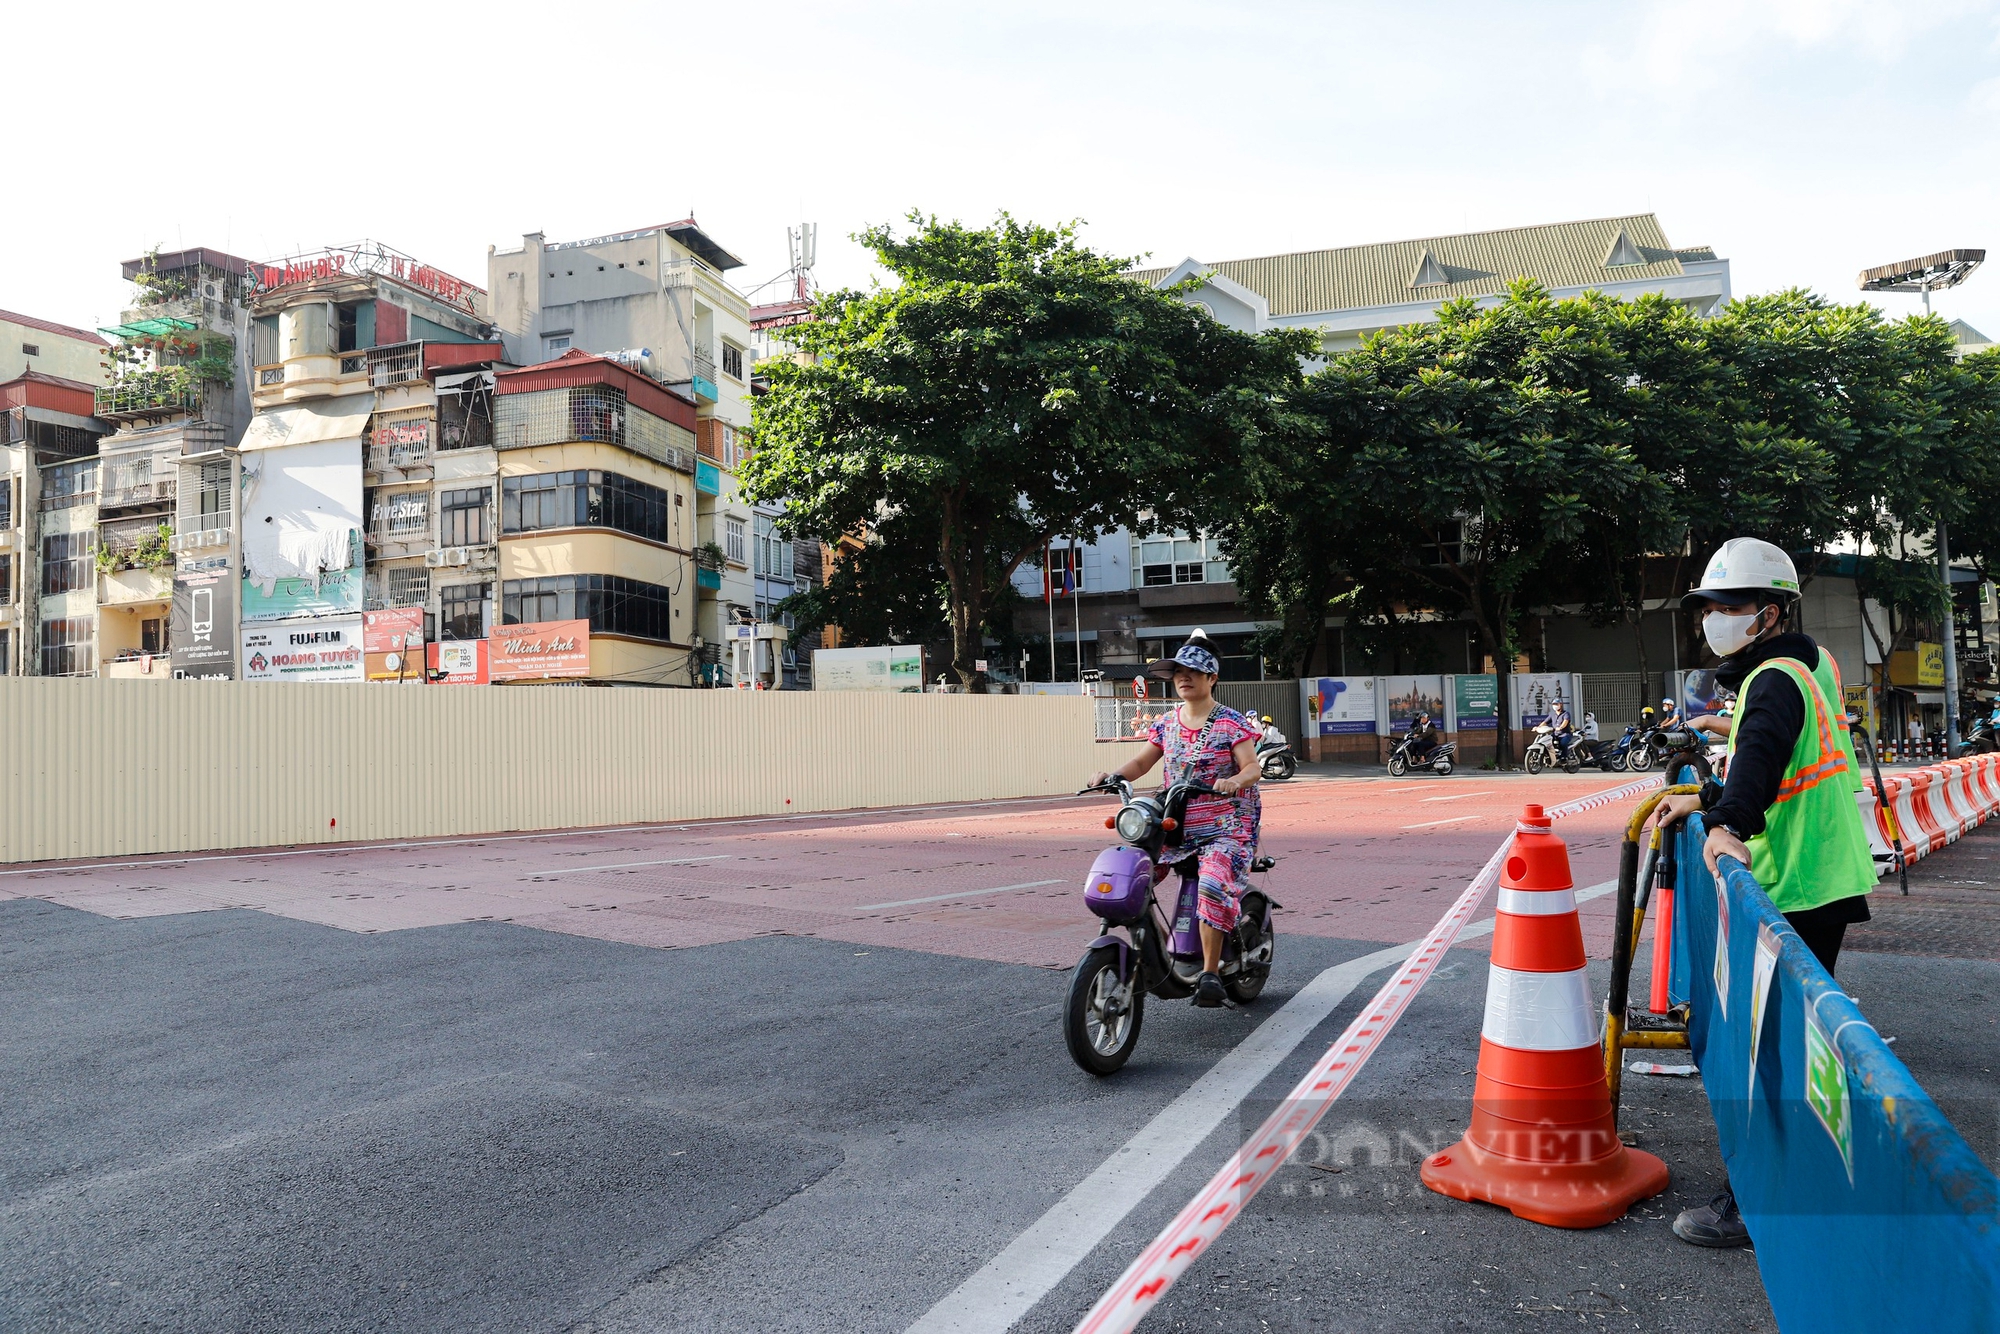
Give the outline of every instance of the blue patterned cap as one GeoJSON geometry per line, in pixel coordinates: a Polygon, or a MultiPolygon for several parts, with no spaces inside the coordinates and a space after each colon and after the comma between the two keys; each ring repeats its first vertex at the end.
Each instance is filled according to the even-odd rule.
{"type": "Polygon", "coordinates": [[[1173,658],[1156,661],[1147,669],[1150,675],[1170,679],[1176,666],[1183,666],[1199,672],[1211,675],[1219,675],[1219,663],[1214,653],[1194,643],[1186,643],[1178,650],[1173,658]]]}

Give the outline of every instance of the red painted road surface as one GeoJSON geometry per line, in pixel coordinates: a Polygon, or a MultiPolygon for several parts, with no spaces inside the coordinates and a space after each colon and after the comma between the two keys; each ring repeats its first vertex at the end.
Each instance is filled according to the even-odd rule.
{"type": "MultiPolygon", "coordinates": [[[[1080,798],[409,843],[12,867],[0,872],[0,898],[39,898],[112,918],[246,908],[364,933],[487,920],[665,949],[784,933],[1049,967],[1070,967],[1092,928],[1078,888],[1096,852],[1113,841],[1102,820],[1116,808],[1107,798],[1080,798]]],[[[1281,863],[1258,881],[1283,905],[1281,932],[1398,944],[1423,936],[1511,828],[1525,801],[1564,801],[1630,781],[1620,774],[1490,779],[1310,779],[1265,785],[1264,849],[1281,863]]],[[[1614,877],[1617,844],[1636,798],[1561,821],[1579,889],[1614,877]]],[[[1594,958],[1608,953],[1611,895],[1582,907],[1586,940],[1594,958]]]]}

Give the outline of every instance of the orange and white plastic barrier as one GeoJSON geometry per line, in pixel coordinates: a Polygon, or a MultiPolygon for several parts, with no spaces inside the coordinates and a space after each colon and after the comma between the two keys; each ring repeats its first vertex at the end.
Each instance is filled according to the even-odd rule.
{"type": "Polygon", "coordinates": [[[1883,776],[1883,787],[1892,820],[1883,820],[1872,778],[1858,795],[1879,867],[1885,872],[1895,867],[1898,854],[1906,865],[1927,856],[2000,814],[2000,754],[1983,754],[1942,762],[1920,769],[1883,776]]]}

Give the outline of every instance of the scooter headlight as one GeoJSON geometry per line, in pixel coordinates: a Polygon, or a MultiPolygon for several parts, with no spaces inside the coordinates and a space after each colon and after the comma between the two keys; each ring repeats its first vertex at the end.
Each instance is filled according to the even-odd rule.
{"type": "Polygon", "coordinates": [[[1136,806],[1128,806],[1121,810],[1116,818],[1115,829],[1120,838],[1129,843],[1137,843],[1143,840],[1150,831],[1152,821],[1147,812],[1136,806]]]}

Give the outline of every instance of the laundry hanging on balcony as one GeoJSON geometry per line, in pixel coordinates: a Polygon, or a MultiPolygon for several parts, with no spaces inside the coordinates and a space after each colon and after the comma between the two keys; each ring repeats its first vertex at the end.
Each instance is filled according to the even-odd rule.
{"type": "Polygon", "coordinates": [[[324,575],[356,567],[362,560],[362,473],[361,436],[264,448],[241,456],[245,483],[243,551],[246,578],[269,597],[280,579],[305,579],[317,593],[324,575]]]}

